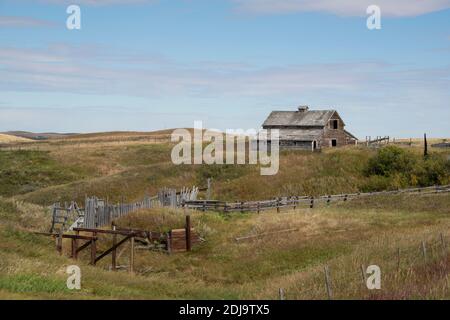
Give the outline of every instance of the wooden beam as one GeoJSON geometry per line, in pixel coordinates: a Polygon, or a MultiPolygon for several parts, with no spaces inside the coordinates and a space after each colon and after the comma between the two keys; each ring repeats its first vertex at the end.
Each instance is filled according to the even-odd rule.
{"type": "Polygon", "coordinates": [[[187,251],[191,251],[191,224],[190,217],[188,214],[186,217],[186,233],[185,231],[186,237],[186,249],[187,251]]]}
{"type": "Polygon", "coordinates": [[[133,236],[130,239],[130,260],[129,271],[130,273],[134,273],[134,246],[135,242],[133,241],[135,240],[133,236]]]}
{"type": "MultiPolygon", "coordinates": [[[[96,240],[98,238],[91,236],[76,235],[68,234],[62,234],[61,237],[64,238],[72,239],[85,240],[90,240],[94,239],[96,240]]],[[[51,236],[56,238],[60,237],[60,234],[51,233],[39,232],[34,232],[34,234],[40,235],[51,236]]]]}
{"type": "Polygon", "coordinates": [[[77,247],[76,253],[77,251],[77,254],[86,248],[90,245],[91,245],[91,240],[88,241],[78,248],[77,247]]]}
{"type": "Polygon", "coordinates": [[[110,248],[104,252],[99,256],[95,258],[95,262],[97,262],[113,251],[113,250],[118,248],[118,247],[124,243],[134,235],[128,235],[114,246],[110,248]]]}
{"type": "Polygon", "coordinates": [[[71,257],[76,260],[77,260],[78,256],[77,254],[78,250],[77,252],[78,246],[78,239],[74,238],[72,238],[72,252],[71,257]]]}
{"type": "Polygon", "coordinates": [[[91,240],[91,265],[95,265],[97,261],[96,256],[96,240],[91,240]]]}
{"type": "Polygon", "coordinates": [[[112,270],[115,271],[116,271],[116,252],[117,236],[115,233],[113,236],[113,242],[112,259],[112,270]]]}

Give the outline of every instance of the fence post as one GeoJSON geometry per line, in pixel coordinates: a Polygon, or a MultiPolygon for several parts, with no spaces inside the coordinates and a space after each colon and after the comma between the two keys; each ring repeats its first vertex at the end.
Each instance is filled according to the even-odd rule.
{"type": "Polygon", "coordinates": [[[57,251],[58,251],[60,255],[62,255],[63,249],[63,245],[62,236],[63,232],[62,227],[59,231],[57,239],[57,251]]]}
{"type": "Polygon", "coordinates": [[[134,273],[134,237],[133,235],[130,239],[130,262],[129,271],[130,273],[134,273]]]}
{"type": "Polygon", "coordinates": [[[324,267],[325,281],[327,291],[328,299],[331,300],[332,300],[333,292],[332,294],[331,280],[329,272],[329,270],[328,266],[326,266],[324,267]]]}
{"type": "Polygon", "coordinates": [[[422,251],[425,262],[427,259],[427,255],[426,242],[424,241],[422,241],[422,251]]]}
{"type": "Polygon", "coordinates": [[[281,300],[285,300],[285,292],[283,288],[280,288],[279,291],[279,299],[281,300]]]}
{"type": "Polygon", "coordinates": [[[276,203],[277,213],[280,213],[280,209],[279,204],[280,206],[280,202],[279,198],[277,198],[276,203]]]}
{"type": "Polygon", "coordinates": [[[400,270],[400,248],[398,248],[397,251],[397,272],[401,271],[400,270]]]}
{"type": "Polygon", "coordinates": [[[310,205],[311,210],[313,207],[314,209],[314,198],[312,195],[310,205]]]}
{"type": "Polygon", "coordinates": [[[95,261],[96,257],[96,241],[97,240],[93,239],[91,241],[91,260],[90,264],[93,265],[97,264],[96,263],[95,261]]]}
{"type": "Polygon", "coordinates": [[[166,239],[167,249],[169,256],[171,253],[171,240],[170,233],[169,231],[166,235],[166,239]]]}
{"type": "MultiPolygon", "coordinates": [[[[111,254],[112,256],[112,271],[116,271],[117,269],[116,256],[117,258],[116,252],[116,248],[114,248],[111,254]]],[[[112,242],[113,247],[115,247],[117,243],[117,236],[115,233],[113,236],[113,244],[112,242]]],[[[115,226],[113,223],[112,228],[112,230],[115,230],[115,226]]]]}
{"type": "Polygon", "coordinates": [[[260,211],[260,204],[261,203],[257,202],[257,212],[259,215],[260,211]]]}
{"type": "Polygon", "coordinates": [[[191,226],[190,215],[187,215],[186,218],[186,232],[185,230],[186,238],[186,249],[187,251],[191,251],[191,226]]]}

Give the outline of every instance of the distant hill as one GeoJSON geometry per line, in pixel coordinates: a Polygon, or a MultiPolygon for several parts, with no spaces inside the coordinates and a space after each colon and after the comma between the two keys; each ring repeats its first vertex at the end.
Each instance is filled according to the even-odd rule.
{"type": "Polygon", "coordinates": [[[9,132],[4,132],[3,134],[30,139],[35,140],[44,140],[55,139],[64,138],[69,136],[76,135],[76,133],[37,133],[25,131],[7,131],[9,132]]]}
{"type": "Polygon", "coordinates": [[[1,134],[0,132],[0,143],[6,143],[25,142],[31,142],[31,139],[26,138],[8,134],[1,134]]]}

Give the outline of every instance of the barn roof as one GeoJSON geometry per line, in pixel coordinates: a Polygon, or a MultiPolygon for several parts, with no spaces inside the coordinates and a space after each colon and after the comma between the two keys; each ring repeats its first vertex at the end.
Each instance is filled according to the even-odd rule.
{"type": "Polygon", "coordinates": [[[346,130],[344,130],[345,133],[352,138],[356,140],[359,140],[357,137],[348,131],[346,130]]]}
{"type": "Polygon", "coordinates": [[[307,126],[323,126],[327,125],[328,121],[336,111],[334,110],[309,110],[305,111],[273,111],[265,121],[263,126],[307,126]]]}

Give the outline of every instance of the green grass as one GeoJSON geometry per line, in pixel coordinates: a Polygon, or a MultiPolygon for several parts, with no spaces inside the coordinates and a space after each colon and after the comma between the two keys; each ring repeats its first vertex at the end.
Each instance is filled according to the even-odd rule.
{"type": "MultiPolygon", "coordinates": [[[[191,212],[193,226],[205,241],[191,252],[169,255],[157,252],[137,251],[134,276],[120,270],[117,274],[109,271],[110,257],[104,258],[96,267],[88,266],[89,252],[83,252],[77,262],[82,271],[82,291],[70,291],[65,288],[66,266],[76,263],[68,257],[71,243],[64,241],[64,256],[56,254],[54,240],[29,232],[49,230],[50,212],[45,206],[57,201],[83,200],[86,194],[108,198],[112,202],[121,200],[130,201],[142,198],[145,193],[155,194],[161,187],[204,186],[206,178],[213,177],[213,198],[229,200],[269,199],[275,196],[346,193],[382,187],[395,188],[400,184],[395,175],[368,175],[365,169],[377,151],[360,148],[347,148],[315,153],[282,151],[278,176],[262,177],[257,166],[240,165],[232,166],[174,166],[170,161],[170,144],[153,145],[130,145],[80,148],[72,154],[57,148],[50,151],[0,151],[0,176],[5,183],[0,188],[0,244],[0,298],[41,299],[277,299],[278,288],[285,288],[288,299],[326,298],[323,282],[323,266],[329,265],[334,281],[336,298],[392,299],[432,298],[449,299],[449,292],[444,289],[443,266],[450,264],[439,254],[439,233],[450,239],[450,195],[400,195],[363,198],[328,206],[320,205],[313,209],[302,208],[287,211],[244,214],[237,213],[229,214],[191,212]],[[385,287],[381,292],[369,293],[361,287],[360,265],[379,264],[383,270],[385,287]],[[292,228],[299,230],[237,243],[234,238],[292,228]],[[430,261],[422,261],[420,249],[421,240],[430,245],[430,261]],[[401,271],[396,270],[396,252],[399,247],[402,253],[401,271]]],[[[118,221],[119,225],[162,232],[185,226],[183,212],[169,209],[140,210],[118,221]]],[[[119,258],[119,265],[128,265],[129,250],[125,246],[119,258]]],[[[100,236],[99,252],[106,249],[112,240],[106,236],[100,236]]]]}
{"type": "MultiPolygon", "coordinates": [[[[442,152],[434,153],[426,163],[420,160],[420,150],[416,149],[405,151],[408,156],[415,159],[414,173],[406,177],[405,173],[373,174],[368,172],[368,167],[376,158],[377,151],[364,148],[349,148],[330,150],[319,153],[313,153],[297,151],[282,151],[280,157],[280,170],[276,176],[261,176],[259,166],[243,165],[186,165],[176,166],[170,162],[171,144],[110,146],[101,148],[82,148],[72,155],[57,149],[48,153],[39,153],[49,165],[38,164],[32,166],[34,153],[20,154],[15,170],[10,171],[10,178],[2,188],[7,195],[19,195],[19,199],[43,205],[49,205],[57,201],[69,201],[74,200],[83,203],[85,195],[95,195],[106,198],[113,202],[139,200],[147,193],[154,195],[163,187],[179,188],[193,185],[204,187],[209,176],[213,179],[212,198],[223,200],[236,201],[271,199],[278,196],[301,195],[317,195],[373,191],[378,190],[403,188],[409,186],[422,185],[425,181],[443,182],[450,181],[450,164],[445,163],[448,153],[442,152]],[[28,162],[32,167],[31,174],[27,170],[28,162]]],[[[11,160],[18,155],[10,154],[11,160]]]]}
{"type": "Polygon", "coordinates": [[[19,194],[23,194],[53,185],[62,184],[82,178],[86,174],[80,168],[74,167],[65,167],[52,158],[48,152],[20,150],[22,151],[0,151],[0,196],[10,196],[19,194]]]}
{"type": "Polygon", "coordinates": [[[31,274],[21,274],[19,275],[14,275],[10,276],[0,277],[0,290],[3,290],[14,293],[33,293],[37,292],[42,293],[47,293],[68,292],[68,290],[64,279],[58,280],[52,277],[45,277],[37,275],[31,274]]]}
{"type": "MultiPolygon", "coordinates": [[[[426,264],[421,259],[420,243],[424,240],[431,244],[441,233],[450,238],[449,195],[411,197],[404,195],[395,197],[395,206],[382,197],[364,202],[367,209],[351,201],[337,205],[298,210],[257,214],[239,214],[191,213],[193,226],[207,240],[191,252],[168,255],[163,253],[138,251],[136,255],[136,276],[121,272],[113,273],[107,270],[110,262],[107,257],[95,267],[88,266],[88,253],[83,253],[77,263],[82,268],[82,290],[73,292],[63,289],[66,266],[75,262],[68,258],[70,244],[66,241],[64,257],[55,252],[53,240],[29,233],[20,225],[3,220],[0,225],[0,297],[76,299],[231,299],[235,298],[276,299],[278,287],[285,288],[289,299],[325,298],[322,269],[325,264],[329,266],[335,280],[336,298],[424,298],[428,297],[449,298],[448,291],[443,291],[437,250],[430,247],[429,254],[436,256],[426,264]],[[381,264],[389,288],[376,294],[361,290],[359,272],[360,264],[381,264]],[[298,227],[298,231],[249,241],[235,242],[234,237],[298,227]],[[395,257],[397,248],[401,248],[403,271],[397,275],[395,257]],[[427,206],[431,201],[435,205],[427,206]]],[[[181,211],[155,209],[139,211],[117,221],[122,226],[164,231],[183,226],[184,219],[181,211]]],[[[106,235],[101,237],[99,251],[106,249],[109,243],[106,235]]],[[[126,248],[119,260],[119,264],[126,265],[129,254],[126,248]]],[[[16,210],[8,205],[9,200],[0,200],[1,208],[16,210]]],[[[36,220],[34,228],[38,228],[40,223],[36,220]]]]}

